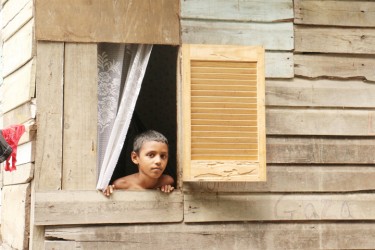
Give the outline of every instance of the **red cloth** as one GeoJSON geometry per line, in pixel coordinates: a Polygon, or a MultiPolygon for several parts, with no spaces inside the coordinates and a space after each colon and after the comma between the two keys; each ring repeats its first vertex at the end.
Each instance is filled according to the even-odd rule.
{"type": "Polygon", "coordinates": [[[16,170],[16,162],[17,148],[19,140],[22,135],[25,131],[25,126],[23,125],[11,125],[10,127],[6,128],[1,131],[4,138],[9,145],[10,145],[13,150],[11,154],[6,161],[5,167],[5,171],[11,171],[16,170]],[[12,158],[12,165],[10,168],[10,158],[12,158]]]}

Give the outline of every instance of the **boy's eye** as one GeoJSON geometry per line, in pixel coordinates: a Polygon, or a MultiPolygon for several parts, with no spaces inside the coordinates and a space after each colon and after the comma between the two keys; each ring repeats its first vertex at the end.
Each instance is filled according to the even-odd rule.
{"type": "Polygon", "coordinates": [[[166,155],[161,155],[161,159],[167,159],[169,157],[166,155]]]}

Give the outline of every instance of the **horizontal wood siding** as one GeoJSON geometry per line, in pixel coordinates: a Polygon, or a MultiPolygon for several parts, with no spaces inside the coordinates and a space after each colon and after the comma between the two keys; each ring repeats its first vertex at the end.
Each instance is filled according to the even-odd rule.
{"type": "Polygon", "coordinates": [[[206,1],[190,0],[188,1],[181,1],[181,35],[182,43],[203,44],[222,44],[245,45],[262,45],[266,50],[266,77],[271,78],[292,78],[294,73],[293,68],[293,54],[289,53],[294,49],[293,18],[293,1],[287,0],[265,1],[236,1],[232,0],[226,1],[221,0],[213,1],[206,1]]]}
{"type": "Polygon", "coordinates": [[[274,249],[372,249],[375,244],[375,222],[357,222],[353,221],[340,223],[328,222],[323,223],[311,222],[270,223],[266,222],[234,223],[229,222],[220,224],[216,223],[197,224],[193,223],[188,223],[153,225],[135,225],[76,227],[46,227],[46,236],[50,239],[74,241],[80,246],[88,246],[83,249],[154,249],[158,247],[171,250],[179,246],[184,249],[253,249],[257,250],[274,249]]]}

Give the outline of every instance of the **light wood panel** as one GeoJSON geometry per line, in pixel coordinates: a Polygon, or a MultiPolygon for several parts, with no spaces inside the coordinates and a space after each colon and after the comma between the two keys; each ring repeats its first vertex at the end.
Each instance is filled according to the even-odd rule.
{"type": "Polygon", "coordinates": [[[177,190],[169,194],[166,194],[159,191],[127,191],[117,190],[112,194],[110,198],[104,196],[100,191],[70,191],[42,192],[36,193],[35,208],[35,225],[85,224],[120,223],[147,223],[170,222],[180,222],[183,218],[183,194],[177,190]]]}
{"type": "Polygon", "coordinates": [[[203,192],[239,192],[243,193],[274,192],[345,192],[371,190],[375,190],[375,183],[372,181],[375,176],[375,168],[371,166],[365,166],[351,165],[347,166],[343,165],[326,166],[322,165],[295,165],[284,166],[267,164],[267,182],[212,182],[208,183],[200,182],[194,182],[184,183],[184,191],[196,193],[203,192]]]}
{"type": "Polygon", "coordinates": [[[17,165],[17,170],[15,171],[10,172],[2,170],[3,181],[3,185],[7,186],[8,185],[12,185],[29,183],[32,179],[34,175],[34,163],[26,163],[21,165],[17,165]]]}
{"type": "Polygon", "coordinates": [[[31,141],[17,146],[17,159],[16,166],[28,163],[31,163],[35,161],[35,157],[36,145],[35,141],[31,141]]]}
{"type": "Polygon", "coordinates": [[[375,136],[375,111],[361,110],[351,110],[305,109],[287,109],[271,108],[267,110],[266,123],[268,135],[318,135],[341,136],[375,136]]]}
{"type": "Polygon", "coordinates": [[[2,189],[2,193],[1,222],[1,230],[2,242],[6,244],[13,249],[27,249],[28,243],[29,226],[30,206],[30,184],[23,184],[19,185],[6,186],[2,189]]]}
{"type": "MultiPolygon", "coordinates": [[[[76,242],[68,241],[58,241],[54,240],[50,241],[51,240],[46,240],[44,243],[44,248],[42,249],[48,250],[65,249],[76,249],[77,245],[76,242]]],[[[94,245],[92,249],[95,249],[94,245]]]]}
{"type": "Polygon", "coordinates": [[[295,67],[294,71],[296,76],[311,77],[311,78],[322,77],[332,77],[344,79],[353,78],[366,79],[370,81],[375,81],[375,73],[373,69],[375,66],[375,61],[373,56],[361,55],[348,55],[326,54],[295,54],[294,57],[295,67]]]}
{"type": "Polygon", "coordinates": [[[3,77],[7,76],[22,66],[32,58],[35,54],[35,44],[33,34],[33,28],[34,24],[31,20],[21,28],[16,34],[6,41],[3,45],[3,66],[2,73],[3,77]],[[17,53],[13,52],[17,51],[17,53]]]}
{"type": "Polygon", "coordinates": [[[360,80],[341,80],[319,79],[311,79],[295,78],[292,80],[266,80],[266,105],[269,107],[274,106],[297,107],[326,107],[349,108],[375,108],[375,84],[364,82],[360,80]]]}
{"type": "Polygon", "coordinates": [[[63,3],[58,0],[36,0],[36,39],[41,40],[77,42],[105,42],[128,43],[153,44],[172,44],[176,45],[180,43],[179,28],[179,1],[174,0],[152,1],[145,0],[129,1],[96,0],[88,2],[85,0],[67,0],[63,3]]]}
{"type": "Polygon", "coordinates": [[[62,188],[66,190],[91,190],[95,189],[97,178],[97,100],[97,44],[65,43],[65,50],[64,73],[64,110],[63,149],[63,167],[62,188]]]}
{"type": "Polygon", "coordinates": [[[333,138],[321,137],[288,137],[282,138],[268,136],[267,139],[267,164],[276,163],[280,163],[323,164],[375,164],[375,155],[372,153],[375,149],[375,140],[372,138],[361,139],[357,138],[343,138],[339,139],[334,137],[333,138]]]}
{"type": "Polygon", "coordinates": [[[267,22],[273,22],[282,21],[288,19],[293,19],[293,1],[289,0],[278,0],[261,2],[252,0],[248,1],[224,0],[208,1],[191,0],[187,1],[181,1],[181,19],[195,19],[218,20],[252,21],[267,22]]]}
{"type": "Polygon", "coordinates": [[[34,98],[31,101],[24,104],[2,115],[3,123],[4,128],[13,124],[22,124],[34,119],[36,116],[36,102],[34,98]]]}
{"type": "Polygon", "coordinates": [[[294,29],[295,39],[295,52],[308,52],[331,53],[342,53],[365,54],[375,54],[375,48],[372,46],[375,42],[375,29],[371,28],[351,28],[323,27],[319,27],[300,25],[295,25],[294,29]]]}
{"type": "Polygon", "coordinates": [[[62,155],[63,97],[64,43],[52,43],[38,42],[37,75],[37,97],[38,113],[37,117],[38,123],[38,132],[36,156],[36,165],[35,174],[36,178],[35,187],[36,191],[51,190],[57,190],[61,189],[62,164],[62,155]]]}
{"type": "Polygon", "coordinates": [[[283,23],[257,23],[235,22],[230,21],[226,22],[199,20],[181,20],[181,38],[183,44],[230,44],[243,45],[264,46],[266,50],[290,50],[294,49],[293,30],[293,23],[289,22],[283,23]]]}
{"type": "Polygon", "coordinates": [[[375,244],[375,222],[357,222],[353,221],[340,223],[330,222],[320,223],[316,222],[282,223],[255,222],[241,223],[227,223],[223,224],[213,223],[198,224],[194,223],[167,224],[159,225],[97,226],[85,227],[47,227],[46,236],[52,239],[60,239],[79,242],[80,244],[89,243],[96,243],[99,249],[121,249],[122,247],[140,249],[158,248],[163,249],[175,249],[177,245],[187,249],[233,249],[234,245],[238,249],[310,249],[372,249],[375,244]],[[113,241],[109,242],[108,239],[116,239],[117,242],[113,241]]]}
{"type": "Polygon", "coordinates": [[[4,97],[9,97],[2,100],[3,108],[3,112],[5,113],[31,100],[31,98],[35,97],[35,88],[36,60],[32,58],[29,62],[13,73],[5,78],[1,87],[4,97]]]}
{"type": "Polygon", "coordinates": [[[375,212],[368,207],[374,207],[374,194],[363,194],[359,193],[353,194],[274,194],[214,194],[202,193],[200,194],[185,194],[184,205],[185,209],[184,216],[184,222],[247,221],[270,221],[274,220],[279,221],[288,221],[292,220],[297,221],[332,220],[373,220],[375,217],[375,212]]]}
{"type": "Polygon", "coordinates": [[[375,27],[375,3],[370,1],[348,1],[332,0],[326,1],[312,0],[308,1],[296,0],[294,2],[294,22],[300,24],[329,25],[340,26],[363,27],[375,27]]]}
{"type": "Polygon", "coordinates": [[[32,19],[33,15],[33,0],[23,0],[19,1],[13,0],[6,4],[2,10],[2,15],[3,19],[2,24],[2,37],[3,41],[7,40],[15,33],[25,24],[32,19]]]}
{"type": "Polygon", "coordinates": [[[266,51],[265,56],[265,77],[268,78],[293,78],[294,76],[294,59],[293,53],[288,52],[284,52],[266,51]]]}

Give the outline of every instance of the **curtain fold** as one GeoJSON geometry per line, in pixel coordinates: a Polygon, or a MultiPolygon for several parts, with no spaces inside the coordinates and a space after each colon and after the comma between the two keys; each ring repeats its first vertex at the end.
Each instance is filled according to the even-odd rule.
{"type": "Polygon", "coordinates": [[[102,190],[108,185],[115,168],[122,149],[123,145],[130,123],[135,107],[152,48],[152,45],[137,44],[127,45],[106,45],[99,49],[98,64],[99,73],[98,118],[98,165],[100,168],[100,173],[98,177],[97,189],[102,190]]]}

